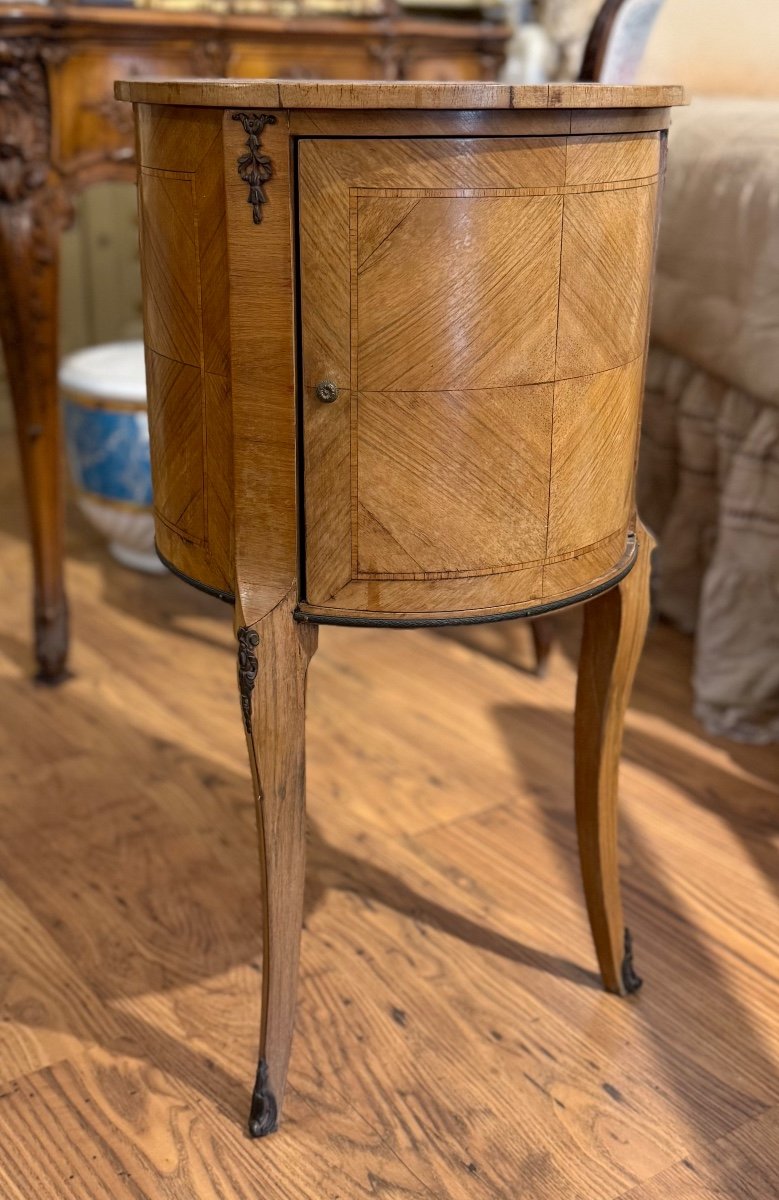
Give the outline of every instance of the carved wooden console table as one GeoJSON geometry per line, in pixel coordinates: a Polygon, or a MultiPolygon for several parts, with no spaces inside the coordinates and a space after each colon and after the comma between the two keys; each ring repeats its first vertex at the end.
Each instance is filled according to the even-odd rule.
{"type": "Polygon", "coordinates": [[[177,573],[235,604],[241,703],[258,806],[264,898],[264,977],[260,1064],[249,1123],[255,1137],[274,1129],[284,1093],[293,1019],[304,874],[304,679],[320,624],[426,625],[525,616],[587,600],[576,710],[576,812],[587,905],[604,984],[621,995],[638,987],[620,903],[616,847],[616,787],[623,717],[646,625],[650,540],[635,518],[633,492],[654,241],[669,105],[683,101],[679,88],[527,87],[482,84],[168,83],[135,81],[118,85],[118,96],[136,102],[142,259],[157,536],[160,552],[177,573]]]}
{"type": "Polygon", "coordinates": [[[15,408],[34,555],[36,648],[40,677],[53,680],[61,676],[67,656],[67,611],[63,582],[61,450],[56,385],[57,358],[57,273],[59,234],[71,217],[70,197],[92,180],[134,178],[132,112],[113,99],[113,82],[118,76],[158,74],[307,77],[491,79],[500,69],[509,32],[505,25],[464,21],[441,21],[410,18],[284,20],[114,8],[21,6],[0,8],[0,326],[15,408]]]}

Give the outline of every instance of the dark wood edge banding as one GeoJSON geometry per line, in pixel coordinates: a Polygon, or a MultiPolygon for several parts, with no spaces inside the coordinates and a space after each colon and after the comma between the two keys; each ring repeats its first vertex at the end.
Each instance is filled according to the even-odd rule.
{"type": "Polygon", "coordinates": [[[155,540],[155,553],[164,566],[173,574],[189,585],[209,595],[229,604],[235,604],[235,597],[233,593],[215,588],[189,576],[172,564],[163,554],[155,540]]]}
{"type": "MultiPolygon", "coordinates": [[[[628,542],[628,560],[621,570],[600,584],[573,595],[553,601],[506,612],[471,615],[463,617],[398,618],[330,616],[296,609],[293,615],[297,622],[329,625],[398,628],[418,628],[481,624],[539,616],[587,601],[608,590],[625,578],[635,564],[637,547],[634,536],[630,535],[628,542]]],[[[164,556],[155,541],[155,550],[158,558],[170,572],[191,586],[226,603],[235,604],[235,594],[214,588],[189,576],[176,567],[164,556]]]]}
{"type": "Polygon", "coordinates": [[[296,608],[293,614],[295,621],[326,625],[398,628],[420,628],[462,625],[473,625],[539,616],[587,601],[617,585],[630,571],[636,563],[638,544],[633,534],[628,537],[627,561],[621,569],[601,583],[574,595],[508,612],[478,614],[460,617],[398,618],[329,616],[296,608]]]}

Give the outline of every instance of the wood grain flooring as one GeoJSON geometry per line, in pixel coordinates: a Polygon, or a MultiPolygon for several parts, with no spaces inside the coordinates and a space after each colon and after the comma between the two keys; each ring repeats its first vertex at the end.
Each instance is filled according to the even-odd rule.
{"type": "Polygon", "coordinates": [[[599,990],[576,867],[571,750],[577,614],[565,615],[545,682],[521,669],[531,658],[529,629],[516,623],[446,632],[324,629],[309,678],[309,868],[299,1008],[284,1123],[278,1134],[257,1145],[243,1133],[257,1042],[261,921],[249,770],[235,689],[231,612],[173,579],[145,579],[115,565],[75,512],[70,516],[68,573],[75,638],[72,678],[53,691],[30,683],[29,568],[12,446],[6,436],[0,454],[0,1190],[3,1200],[347,1200],[770,1200],[779,1193],[778,753],[706,739],[690,716],[690,642],[663,626],[651,632],[628,719],[622,780],[624,901],[645,989],[626,1002],[599,990]]]}

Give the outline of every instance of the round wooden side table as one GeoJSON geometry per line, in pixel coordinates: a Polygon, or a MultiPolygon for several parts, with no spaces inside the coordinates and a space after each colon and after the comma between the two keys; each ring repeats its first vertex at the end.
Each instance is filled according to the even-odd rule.
{"type": "Polygon", "coordinates": [[[264,972],[260,1060],[249,1125],[255,1137],[275,1129],[282,1102],[292,1035],[304,882],[304,709],[306,672],[320,624],[420,626],[524,617],[586,601],[575,719],[575,806],[587,906],[604,986],[622,995],[638,988],[620,902],[616,833],[617,775],[624,714],[647,622],[650,539],[636,519],[633,496],[655,235],[670,106],[684,102],[681,88],[649,86],[154,81],[133,80],[116,86],[136,110],[148,386],[157,545],[162,561],[191,582],[235,604],[240,698],[258,807],[264,900],[264,972]]]}

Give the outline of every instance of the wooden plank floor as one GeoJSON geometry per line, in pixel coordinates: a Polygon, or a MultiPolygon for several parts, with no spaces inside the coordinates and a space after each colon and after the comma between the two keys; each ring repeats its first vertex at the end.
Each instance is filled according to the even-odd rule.
{"type": "Polygon", "coordinates": [[[0,1194],[4,1200],[360,1200],[716,1200],[770,1200],[779,1194],[779,921],[777,856],[779,755],[704,738],[690,715],[690,642],[664,627],[653,631],[642,664],[624,746],[622,859],[626,907],[646,988],[626,1002],[600,992],[578,883],[572,814],[571,719],[578,617],[565,617],[546,682],[517,669],[530,649],[527,628],[509,624],[456,632],[323,629],[310,676],[309,745],[310,869],[298,1021],[285,1123],[276,1137],[254,1144],[243,1132],[255,1061],[259,992],[260,912],[249,778],[235,692],[230,611],[171,578],[146,579],[114,565],[75,513],[70,521],[68,573],[74,630],[73,678],[54,691],[30,683],[29,570],[13,455],[6,437],[0,456],[0,813],[0,1194]]]}

